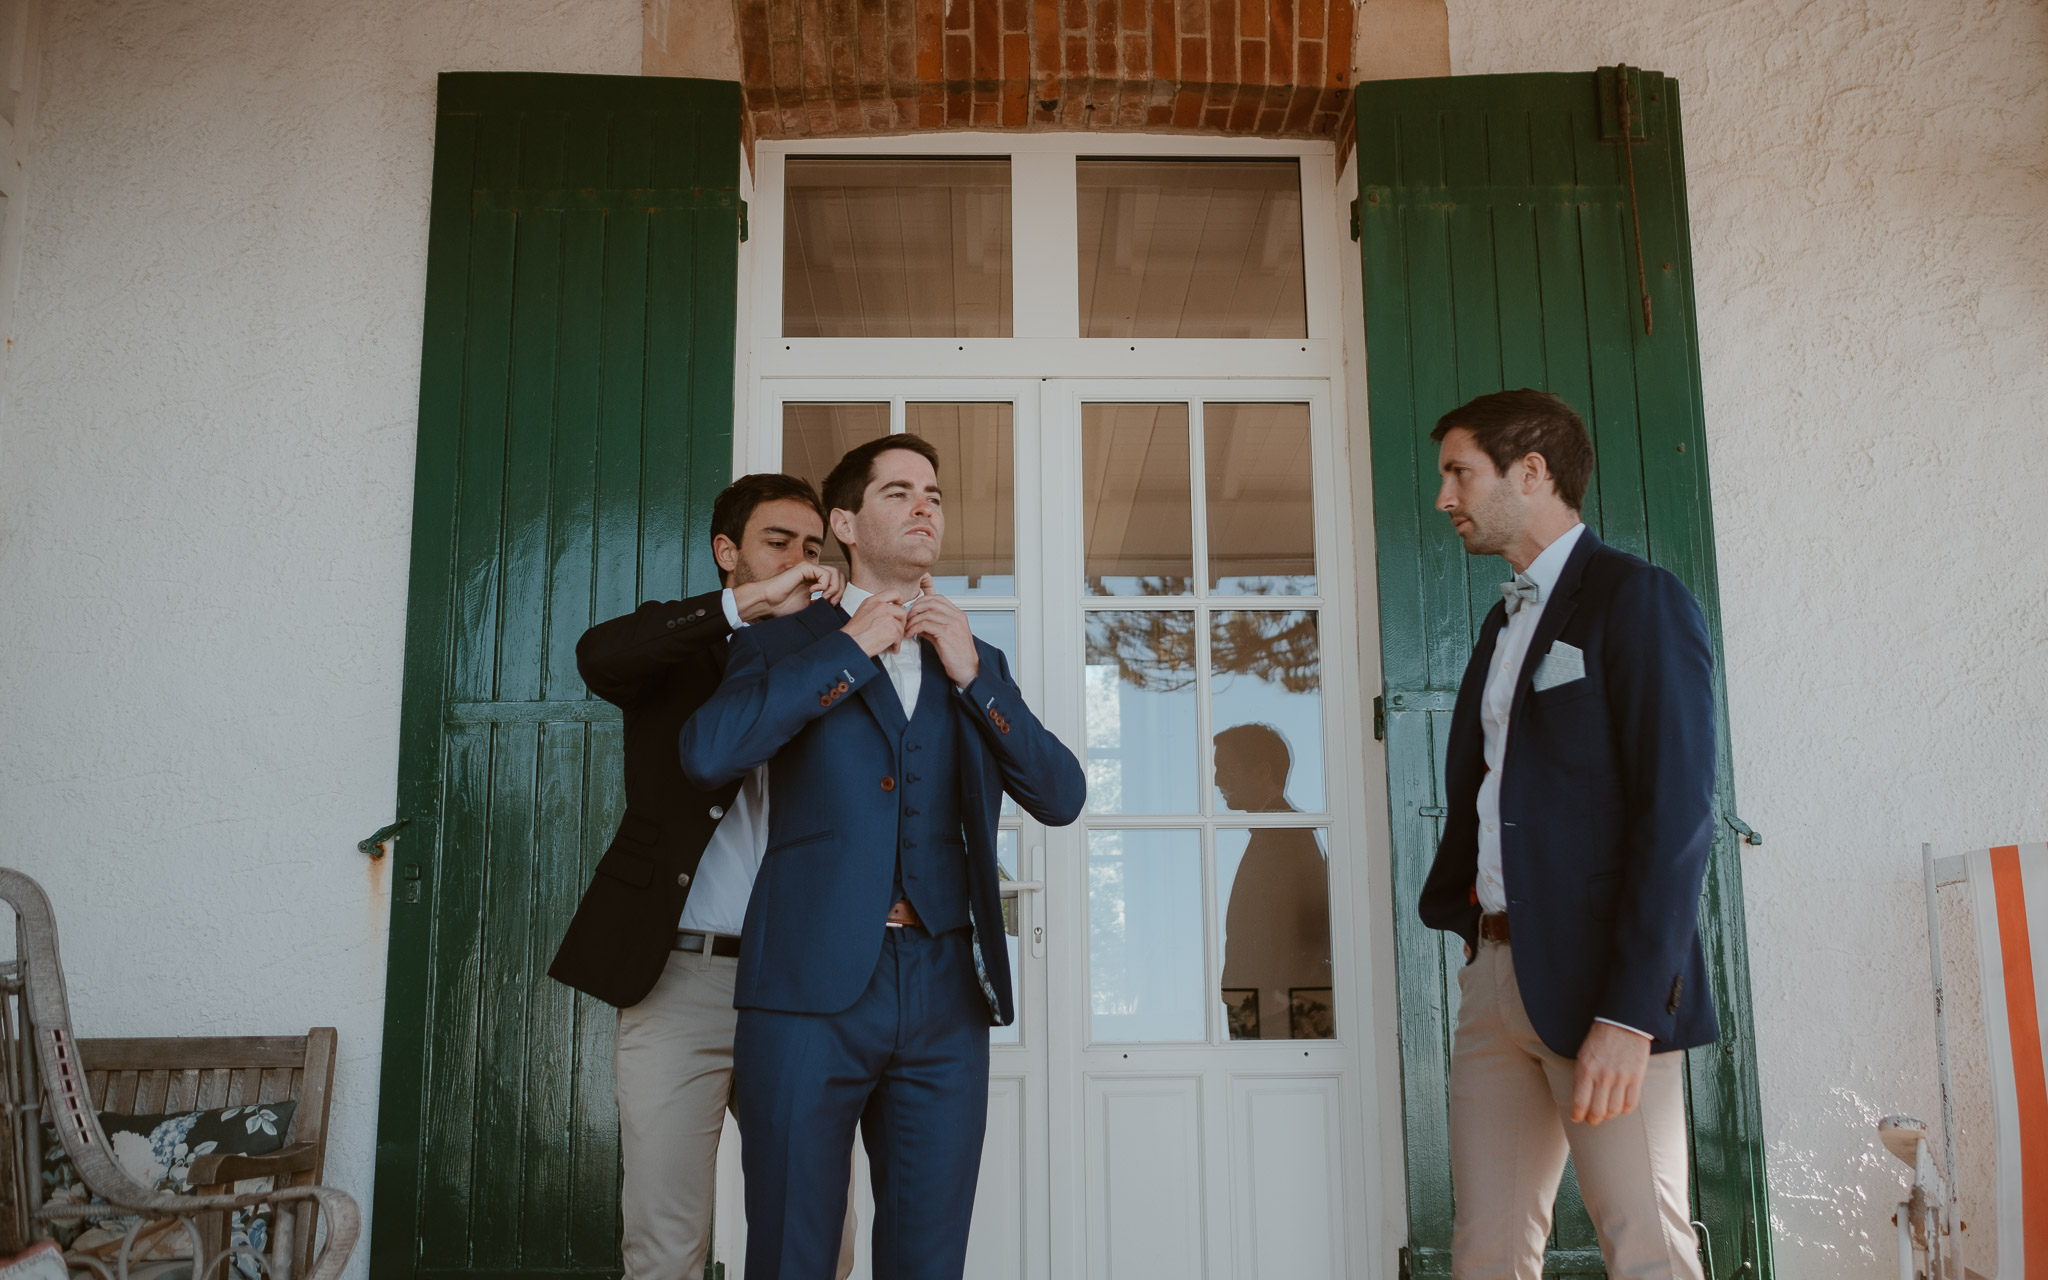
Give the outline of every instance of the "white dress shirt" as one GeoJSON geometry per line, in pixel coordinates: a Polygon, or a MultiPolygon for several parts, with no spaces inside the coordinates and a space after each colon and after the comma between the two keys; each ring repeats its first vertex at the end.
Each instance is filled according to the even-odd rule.
{"type": "MultiPolygon", "coordinates": [[[[908,639],[877,656],[898,694],[906,719],[914,716],[922,679],[922,661],[921,644],[908,639]]],[[[873,593],[848,582],[839,605],[850,617],[873,593]]]]}
{"type": "MultiPolygon", "coordinates": [[[[1538,603],[1525,605],[1509,618],[1498,637],[1482,698],[1480,714],[1486,772],[1480,785],[1476,807],[1479,821],[1477,891],[1482,911],[1493,914],[1508,909],[1502,867],[1499,801],[1510,715],[1515,690],[1534,635],[1558,579],[1584,529],[1583,523],[1575,525],[1541,552],[1524,572],[1538,585],[1538,603]]],[[[1650,1038],[1648,1033],[1604,1017],[1594,1019],[1650,1038]]]]}
{"type": "MultiPolygon", "coordinates": [[[[679,929],[738,936],[768,839],[768,766],[764,764],[749,772],[731,806],[725,811],[706,846],[678,924],[679,929]]],[[[733,590],[729,587],[722,592],[723,609],[730,628],[736,630],[748,625],[739,615],[733,590]]]]}
{"type": "Polygon", "coordinates": [[[1508,905],[1502,870],[1500,826],[1500,794],[1510,713],[1515,689],[1532,639],[1557,580],[1584,528],[1583,523],[1574,525],[1539,554],[1524,571],[1539,587],[1538,603],[1524,606],[1511,615],[1497,638],[1480,706],[1484,758],[1487,768],[1478,791],[1477,812],[1479,822],[1477,892],[1482,910],[1488,914],[1506,911],[1508,905]]]}

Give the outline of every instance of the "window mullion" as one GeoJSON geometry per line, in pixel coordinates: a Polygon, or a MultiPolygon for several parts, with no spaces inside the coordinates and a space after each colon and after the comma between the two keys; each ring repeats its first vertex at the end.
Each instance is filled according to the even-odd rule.
{"type": "Polygon", "coordinates": [[[1017,337],[1070,338],[1079,337],[1078,243],[1077,230],[1078,212],[1074,157],[1070,154],[1023,153],[1011,156],[1013,332],[1017,337]]]}

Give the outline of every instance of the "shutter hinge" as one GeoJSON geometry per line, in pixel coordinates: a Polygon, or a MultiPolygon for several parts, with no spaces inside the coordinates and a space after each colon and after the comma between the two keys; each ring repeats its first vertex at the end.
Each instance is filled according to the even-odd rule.
{"type": "Polygon", "coordinates": [[[1737,816],[1728,813],[1723,817],[1727,825],[1745,842],[1754,847],[1759,846],[1763,843],[1763,836],[1747,824],[1737,816]]]}
{"type": "Polygon", "coordinates": [[[1384,696],[1376,696],[1373,701],[1373,728],[1375,740],[1384,741],[1386,734],[1386,716],[1384,696]]]}
{"type": "Polygon", "coordinates": [[[1354,198],[1350,201],[1349,210],[1349,230],[1351,240],[1355,242],[1360,241],[1362,232],[1361,215],[1361,203],[1358,198],[1354,198]]]}
{"type": "Polygon", "coordinates": [[[740,200],[739,205],[739,240],[743,243],[749,239],[749,213],[747,200],[740,200]]]}
{"type": "Polygon", "coordinates": [[[1413,1273],[1410,1246],[1402,1245],[1399,1251],[1399,1280],[1411,1280],[1413,1273]]]}

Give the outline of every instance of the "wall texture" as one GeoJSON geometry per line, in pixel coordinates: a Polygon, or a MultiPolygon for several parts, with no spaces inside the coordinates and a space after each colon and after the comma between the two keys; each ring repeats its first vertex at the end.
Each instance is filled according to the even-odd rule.
{"type": "Polygon", "coordinates": [[[385,962],[386,881],[353,844],[392,816],[436,72],[447,69],[638,73],[642,44],[639,0],[364,0],[344,5],[274,5],[235,0],[44,0],[42,110],[9,421],[0,435],[0,855],[45,883],[62,925],[76,1021],[84,1034],[276,1033],[331,1023],[342,1033],[330,1178],[363,1197],[370,1189],[385,962]]]}
{"type": "MultiPolygon", "coordinates": [[[[0,470],[0,856],[44,880],[64,924],[76,1016],[88,1035],[342,1028],[334,1180],[369,1191],[385,956],[386,885],[353,844],[392,815],[434,76],[444,68],[638,72],[645,20],[641,0],[354,0],[349,5],[273,6],[238,0],[44,0],[41,125],[0,470]]],[[[2048,364],[2048,11],[2034,0],[1719,2],[1544,0],[1508,7],[1453,0],[1450,37],[1457,72],[1567,70],[1626,60],[1675,74],[1683,85],[1740,799],[1769,843],[1745,854],[1762,1069],[1783,1274],[1799,1278],[1885,1275],[1887,1204],[1901,1180],[1869,1128],[1881,1112],[1935,1109],[1916,849],[2048,834],[2048,503],[2048,364]]]]}
{"type": "Polygon", "coordinates": [[[1796,1278],[1892,1275],[1889,1216],[1904,1170],[1874,1142],[1874,1119],[1898,1110],[1938,1116],[1918,848],[1925,839],[1948,851],[2048,834],[2048,502],[2048,361],[2048,8],[2036,0],[1639,2],[1552,0],[1508,6],[1451,0],[1452,50],[1457,73],[1570,70],[1623,61],[1663,71],[1681,81],[1738,793],[1742,813],[1768,840],[1744,855],[1764,1106],[1782,1274],[1796,1278]]]}

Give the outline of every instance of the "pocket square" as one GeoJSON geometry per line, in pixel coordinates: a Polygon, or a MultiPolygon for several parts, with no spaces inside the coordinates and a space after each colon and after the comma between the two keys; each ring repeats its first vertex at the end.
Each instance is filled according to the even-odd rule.
{"type": "Polygon", "coordinates": [[[1586,677],[1583,652],[1575,646],[1560,641],[1544,657],[1532,677],[1532,691],[1540,692],[1586,677]]]}

